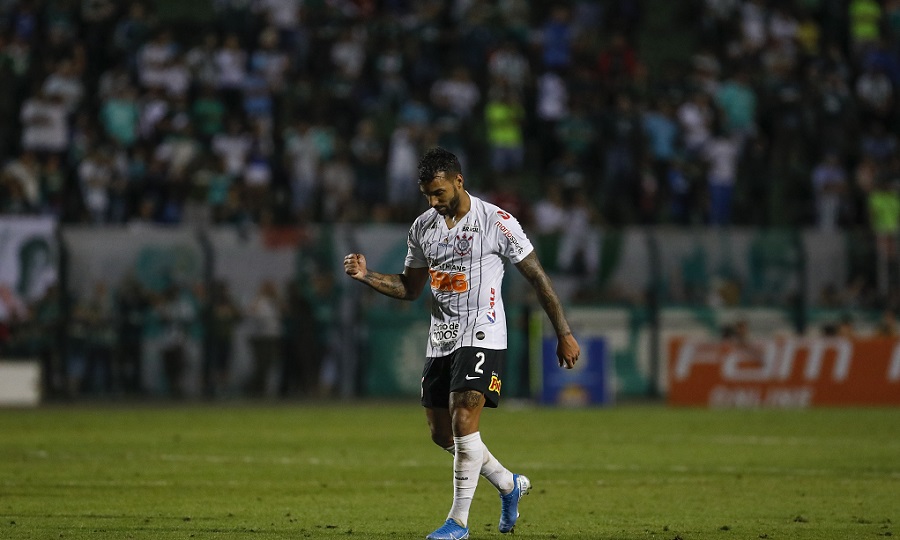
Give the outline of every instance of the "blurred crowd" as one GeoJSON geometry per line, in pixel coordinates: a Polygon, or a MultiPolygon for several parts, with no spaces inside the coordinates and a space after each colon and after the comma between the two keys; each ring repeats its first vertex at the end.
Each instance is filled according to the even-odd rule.
{"type": "Polygon", "coordinates": [[[608,225],[648,224],[808,226],[896,231],[899,219],[896,86],[900,81],[900,2],[893,0],[695,0],[673,3],[644,0],[575,0],[537,3],[524,0],[212,0],[192,3],[195,19],[176,19],[150,0],[1,0],[0,7],[0,212],[55,214],[68,223],[271,223],[405,221],[422,209],[415,180],[415,164],[422,149],[439,143],[460,155],[470,187],[545,230],[559,228],[559,214],[608,225]],[[657,26],[666,23],[680,32],[681,48],[653,38],[657,26]],[[672,20],[659,22],[650,9],[671,11],[672,20]]]}
{"type": "Polygon", "coordinates": [[[262,280],[251,298],[237,298],[226,281],[215,281],[208,286],[198,281],[174,280],[160,290],[144,286],[132,273],[113,285],[98,279],[84,296],[63,298],[58,285],[49,286],[44,295],[29,307],[30,316],[0,321],[0,358],[34,358],[42,367],[41,391],[45,399],[63,399],[89,396],[109,398],[146,397],[231,399],[240,397],[261,398],[319,398],[332,396],[337,386],[338,323],[333,302],[325,301],[336,294],[331,273],[319,273],[303,285],[297,280],[287,280],[283,285],[271,279],[262,280]]]}
{"type": "MultiPolygon", "coordinates": [[[[551,267],[595,278],[600,270],[598,227],[632,225],[798,227],[848,235],[852,275],[822,302],[846,306],[847,289],[867,289],[872,305],[897,307],[897,236],[900,231],[900,98],[900,0],[559,0],[210,0],[179,3],[145,0],[0,0],[0,215],[53,215],[66,224],[125,225],[139,224],[300,225],[307,223],[408,222],[424,208],[416,181],[416,163],[424,149],[439,144],[460,156],[468,189],[513,212],[540,238],[554,237],[551,267]]],[[[72,384],[136,389],[140,375],[116,359],[132,358],[127,316],[108,303],[128,292],[117,284],[117,290],[86,293],[66,307],[66,336],[79,359],[64,380],[46,383],[64,393],[72,384]],[[92,314],[106,302],[107,315],[92,314]],[[110,332],[110,319],[124,326],[110,332]]],[[[237,323],[214,321],[213,292],[181,291],[186,303],[159,293],[143,298],[143,319],[163,330],[174,315],[194,304],[193,322],[178,333],[204,340],[200,351],[217,351],[214,336],[237,323]]],[[[174,393],[189,366],[200,366],[203,389],[215,393],[223,377],[210,356],[184,347],[159,353],[174,393]]],[[[35,320],[57,321],[59,301],[34,306],[35,320]]],[[[271,349],[286,345],[262,340],[250,346],[271,349]]],[[[260,371],[244,390],[259,393],[260,371]]],[[[282,337],[291,320],[280,307],[282,337]]],[[[34,333],[38,343],[62,329],[34,333]]]]}

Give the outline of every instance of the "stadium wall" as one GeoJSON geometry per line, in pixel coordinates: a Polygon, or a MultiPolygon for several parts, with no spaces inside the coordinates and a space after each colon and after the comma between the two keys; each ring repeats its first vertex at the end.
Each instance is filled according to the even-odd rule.
{"type": "MultiPolygon", "coordinates": [[[[52,282],[62,283],[63,323],[70,320],[76,305],[99,283],[104,283],[112,296],[129,280],[137,280],[146,290],[158,292],[173,284],[185,287],[195,302],[194,320],[186,329],[186,394],[202,396],[205,386],[204,295],[214,281],[227,283],[239,306],[248,306],[262,283],[269,279],[282,288],[294,283],[313,303],[315,328],[323,346],[303,388],[315,387],[315,395],[361,396],[406,396],[416,394],[427,323],[427,297],[411,304],[391,301],[345,279],[340,259],[348,251],[366,252],[371,267],[392,273],[402,270],[407,228],[403,225],[320,225],[288,230],[170,227],[143,225],[111,228],[57,226],[51,219],[0,218],[1,249],[0,286],[5,291],[0,320],[12,332],[0,346],[0,357],[41,358],[48,346],[57,350],[53,360],[43,359],[45,395],[52,397],[79,368],[68,356],[72,342],[44,334],[41,341],[12,315],[16,305],[36,304],[52,282]]],[[[846,236],[805,231],[769,231],[754,229],[689,229],[632,227],[621,230],[597,230],[601,270],[595,276],[563,271],[554,263],[559,238],[531,235],[569,308],[572,321],[578,335],[606,340],[615,370],[614,386],[617,396],[657,396],[667,393],[666,347],[671,337],[719,338],[724,328],[739,320],[747,321],[751,334],[761,337],[817,333],[849,312],[862,332],[876,324],[879,313],[821,305],[822,290],[849,282],[853,263],[846,236]]],[[[509,271],[504,293],[510,315],[510,364],[503,392],[514,397],[532,397],[536,374],[527,337],[534,318],[542,316],[522,277],[509,271]]],[[[170,395],[159,353],[167,333],[158,316],[143,321],[139,382],[142,390],[153,395],[170,395]]],[[[229,384],[236,395],[254,369],[247,321],[235,327],[229,384]]],[[[266,395],[281,397],[286,370],[274,365],[268,375],[266,395]]],[[[311,353],[288,343],[279,364],[302,362],[311,353]]]]}

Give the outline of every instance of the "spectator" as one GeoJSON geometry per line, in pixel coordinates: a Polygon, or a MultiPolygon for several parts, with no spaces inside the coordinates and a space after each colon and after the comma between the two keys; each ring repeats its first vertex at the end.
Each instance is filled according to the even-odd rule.
{"type": "Polygon", "coordinates": [[[353,195],[355,186],[357,182],[354,169],[350,160],[349,148],[340,140],[333,155],[323,162],[321,174],[322,180],[322,220],[328,222],[353,221],[359,214],[355,211],[353,195]]]}
{"type": "Polygon", "coordinates": [[[600,261],[600,241],[596,227],[599,223],[599,214],[592,204],[583,188],[578,186],[566,186],[563,191],[561,198],[563,211],[566,217],[561,236],[557,256],[557,267],[564,273],[582,275],[585,283],[593,283],[597,277],[600,261]]]}
{"type": "Polygon", "coordinates": [[[557,140],[557,146],[563,154],[569,153],[573,155],[578,166],[587,168],[594,165],[596,161],[595,152],[600,135],[596,120],[590,113],[588,107],[582,101],[574,101],[565,116],[558,121],[554,134],[557,140]]]}
{"type": "Polygon", "coordinates": [[[421,134],[420,127],[413,124],[401,124],[396,127],[390,137],[386,166],[388,201],[398,215],[393,218],[398,220],[405,216],[414,215],[421,195],[418,190],[417,183],[417,167],[421,134]]]}
{"type": "Polygon", "coordinates": [[[736,136],[742,147],[746,140],[756,134],[757,96],[751,84],[749,72],[743,68],[738,68],[734,75],[719,86],[715,96],[715,101],[722,113],[722,119],[724,127],[729,134],[736,136]]]}
{"type": "Polygon", "coordinates": [[[850,0],[846,10],[850,20],[850,37],[852,50],[858,54],[868,45],[876,42],[880,39],[883,14],[881,4],[876,0],[850,0]]]}
{"type": "Polygon", "coordinates": [[[891,274],[896,271],[898,255],[897,239],[900,232],[900,188],[896,183],[890,184],[882,179],[877,182],[868,197],[869,218],[872,230],[875,234],[877,261],[877,286],[879,294],[885,297],[890,293],[891,274]]]}
{"type": "Polygon", "coordinates": [[[108,149],[97,146],[90,149],[88,154],[78,167],[77,173],[82,199],[83,206],[88,213],[90,222],[97,224],[107,223],[109,217],[110,203],[110,187],[114,180],[115,173],[110,153],[108,149]]]}
{"type": "Polygon", "coordinates": [[[894,95],[893,84],[884,71],[876,66],[866,66],[856,80],[855,92],[861,111],[863,120],[882,122],[887,121],[893,112],[894,104],[894,95]]]}
{"type": "Polygon", "coordinates": [[[141,113],[135,89],[129,85],[125,86],[117,86],[110,90],[110,94],[103,101],[100,112],[100,118],[106,135],[123,147],[129,148],[137,142],[139,135],[139,129],[141,113]]]}
{"type": "Polygon", "coordinates": [[[385,145],[378,135],[375,121],[370,118],[364,118],[357,125],[356,131],[350,141],[349,149],[351,154],[351,161],[354,167],[356,182],[355,195],[367,209],[375,210],[385,203],[385,184],[383,178],[385,159],[385,145]]]}
{"type": "Polygon", "coordinates": [[[253,361],[252,373],[245,386],[245,392],[251,397],[261,397],[265,395],[269,387],[268,382],[274,367],[280,365],[280,343],[282,332],[282,305],[274,282],[268,279],[260,283],[255,297],[246,311],[247,320],[250,326],[249,338],[253,361]]]}
{"type": "Polygon", "coordinates": [[[557,124],[568,115],[569,107],[569,92],[566,80],[561,73],[551,70],[542,73],[536,82],[535,113],[537,120],[538,144],[541,154],[541,170],[545,171],[548,165],[557,159],[560,151],[555,136],[557,124]]]}
{"type": "Polygon", "coordinates": [[[116,370],[123,389],[125,393],[140,394],[145,390],[141,378],[144,353],[144,326],[147,318],[150,301],[149,295],[134,274],[126,273],[114,294],[115,314],[117,341],[115,355],[116,370]]]}
{"type": "Polygon", "coordinates": [[[683,140],[688,157],[694,158],[706,144],[711,135],[711,129],[716,116],[711,97],[704,92],[697,90],[691,94],[690,98],[679,105],[676,114],[684,137],[683,140]]]}
{"type": "Polygon", "coordinates": [[[120,390],[119,374],[114,372],[114,349],[116,337],[114,329],[114,312],[113,299],[105,282],[99,281],[94,284],[91,294],[76,306],[74,316],[85,326],[84,357],[84,368],[77,382],[79,394],[83,392],[99,395],[109,394],[113,390],[120,390]]]}
{"type": "Polygon", "coordinates": [[[526,89],[531,85],[531,67],[528,59],[521,51],[513,39],[505,39],[488,56],[488,73],[491,84],[498,82],[505,83],[509,89],[521,97],[525,96],[526,89]]]}
{"type": "MultiPolygon", "coordinates": [[[[197,346],[193,339],[198,316],[196,299],[186,286],[173,283],[166,287],[154,306],[156,314],[162,326],[162,340],[160,350],[160,356],[162,363],[163,389],[170,397],[181,398],[198,395],[201,375],[197,346]]],[[[147,378],[148,382],[156,379],[147,378]]]]}
{"type": "Polygon", "coordinates": [[[284,135],[285,143],[285,161],[291,193],[291,209],[295,219],[301,222],[305,222],[314,218],[316,199],[320,186],[320,154],[319,149],[315,142],[315,133],[310,124],[303,120],[298,120],[294,127],[287,129],[284,135]]]}
{"type": "Polygon", "coordinates": [[[45,95],[58,97],[64,106],[68,116],[77,110],[85,96],[85,88],[76,64],[73,60],[67,58],[58,62],[54,70],[45,80],[42,89],[45,95]]]}
{"type": "Polygon", "coordinates": [[[616,31],[610,38],[609,44],[602,49],[597,59],[597,65],[600,77],[606,87],[614,91],[621,91],[628,88],[637,75],[640,68],[640,63],[636,50],[628,41],[624,33],[616,31]]]}
{"type": "Polygon", "coordinates": [[[648,109],[642,113],[642,125],[648,151],[653,160],[656,174],[664,178],[669,168],[669,164],[676,158],[681,140],[681,131],[671,102],[665,99],[660,99],[650,105],[648,109]]]}
{"type": "Polygon", "coordinates": [[[68,148],[69,143],[68,114],[66,105],[61,96],[48,94],[45,90],[41,90],[24,101],[20,114],[20,119],[22,123],[21,138],[21,145],[23,150],[41,153],[48,153],[63,154],[68,148]]]}
{"type": "Polygon", "coordinates": [[[570,67],[571,61],[573,35],[570,8],[561,3],[552,5],[548,16],[540,28],[541,57],[543,70],[564,70],[570,67]]]}
{"type": "Polygon", "coordinates": [[[330,59],[337,74],[352,81],[357,80],[361,75],[366,59],[366,53],[365,49],[368,38],[366,29],[361,26],[347,27],[341,30],[340,34],[332,46],[330,52],[330,59]]]}
{"type": "Polygon", "coordinates": [[[251,54],[249,60],[249,68],[251,73],[259,74],[266,82],[269,91],[274,95],[279,95],[284,91],[286,78],[290,69],[290,61],[288,55],[279,48],[279,37],[277,29],[273,27],[267,27],[260,33],[258,46],[251,54]]]}
{"type": "Polygon", "coordinates": [[[737,142],[734,137],[727,136],[722,129],[718,129],[702,148],[701,154],[708,165],[707,178],[707,184],[709,196],[709,224],[716,226],[725,226],[731,224],[733,198],[737,173],[737,164],[740,157],[740,150],[737,142]]]}
{"type": "Polygon", "coordinates": [[[147,89],[165,89],[166,70],[179,52],[178,46],[174,41],[170,31],[164,28],[157,31],[151,40],[141,46],[137,58],[137,75],[140,85],[147,89]]]}
{"type": "Polygon", "coordinates": [[[816,217],[816,226],[823,231],[834,231],[840,223],[845,194],[847,190],[847,172],[842,164],[839,156],[833,152],[827,152],[812,171],[812,185],[815,197],[816,217]]]}
{"type": "Polygon", "coordinates": [[[34,152],[24,151],[19,157],[8,162],[2,169],[2,174],[6,182],[16,184],[7,186],[12,192],[21,194],[21,213],[35,212],[43,206],[43,202],[40,181],[41,167],[34,152]]]}
{"type": "Polygon", "coordinates": [[[185,60],[189,71],[191,75],[191,80],[195,87],[210,87],[217,88],[219,81],[219,74],[216,62],[219,41],[217,35],[213,32],[209,32],[204,35],[199,43],[188,50],[185,55],[185,60]]]}
{"type": "Polygon", "coordinates": [[[113,45],[118,57],[123,58],[129,70],[137,73],[138,65],[138,56],[143,45],[152,39],[152,29],[155,23],[143,1],[134,1],[128,6],[126,14],[116,22],[113,33],[113,45]]]}
{"type": "Polygon", "coordinates": [[[213,284],[213,291],[210,308],[211,312],[211,323],[209,331],[209,347],[205,369],[206,390],[211,395],[218,398],[226,397],[229,390],[232,364],[232,355],[236,328],[243,316],[241,309],[233,299],[227,281],[218,281],[213,284]]]}
{"type": "Polygon", "coordinates": [[[212,152],[225,163],[225,172],[236,177],[242,177],[244,172],[252,146],[252,136],[247,132],[242,123],[237,117],[231,117],[226,122],[226,132],[213,135],[211,146],[212,152]]]}
{"type": "Polygon", "coordinates": [[[223,97],[230,112],[240,111],[240,94],[247,73],[248,53],[242,48],[238,35],[234,33],[228,33],[212,57],[216,72],[216,84],[223,97]]]}
{"type": "MultiPolygon", "coordinates": [[[[492,94],[485,107],[485,127],[488,145],[490,149],[492,174],[502,176],[515,175],[521,170],[524,164],[524,133],[525,111],[518,94],[510,88],[505,86],[492,87],[492,94]]],[[[503,185],[509,182],[502,180],[496,180],[503,185]]]]}
{"type": "Polygon", "coordinates": [[[449,74],[436,81],[432,86],[430,92],[430,97],[432,105],[437,108],[445,108],[462,120],[467,120],[471,118],[477,105],[481,102],[481,93],[477,85],[473,80],[468,69],[462,66],[455,66],[449,74]]]}
{"type": "Polygon", "coordinates": [[[613,106],[604,119],[600,141],[603,151],[604,166],[599,200],[604,201],[600,212],[611,222],[617,224],[626,224],[635,217],[637,195],[639,188],[638,164],[639,156],[644,147],[641,119],[630,95],[626,93],[620,93],[613,97],[613,106]]]}
{"type": "Polygon", "coordinates": [[[199,95],[191,104],[191,120],[197,129],[197,135],[205,144],[209,145],[215,136],[223,132],[227,113],[225,104],[215,91],[215,87],[205,84],[200,87],[199,95]]]}
{"type": "Polygon", "coordinates": [[[164,94],[163,90],[159,88],[154,88],[146,91],[141,97],[139,101],[140,110],[139,127],[140,135],[143,140],[154,144],[158,143],[161,135],[159,127],[160,123],[168,116],[171,108],[171,104],[164,94]]]}

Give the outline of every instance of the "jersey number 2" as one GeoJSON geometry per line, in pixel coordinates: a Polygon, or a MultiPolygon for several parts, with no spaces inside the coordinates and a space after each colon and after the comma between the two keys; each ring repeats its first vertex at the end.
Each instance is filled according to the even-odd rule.
{"type": "Polygon", "coordinates": [[[475,373],[482,374],[484,373],[482,367],[485,361],[485,356],[483,352],[478,352],[475,357],[480,359],[476,364],[474,369],[475,373]]]}

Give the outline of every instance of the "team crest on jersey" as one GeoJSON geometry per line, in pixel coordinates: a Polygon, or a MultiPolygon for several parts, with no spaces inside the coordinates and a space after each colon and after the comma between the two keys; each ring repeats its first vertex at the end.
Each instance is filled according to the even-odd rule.
{"type": "Polygon", "coordinates": [[[463,235],[457,235],[454,247],[454,250],[457,255],[464,256],[469,254],[472,250],[472,239],[474,235],[470,234],[470,235],[461,234],[463,235]]]}

